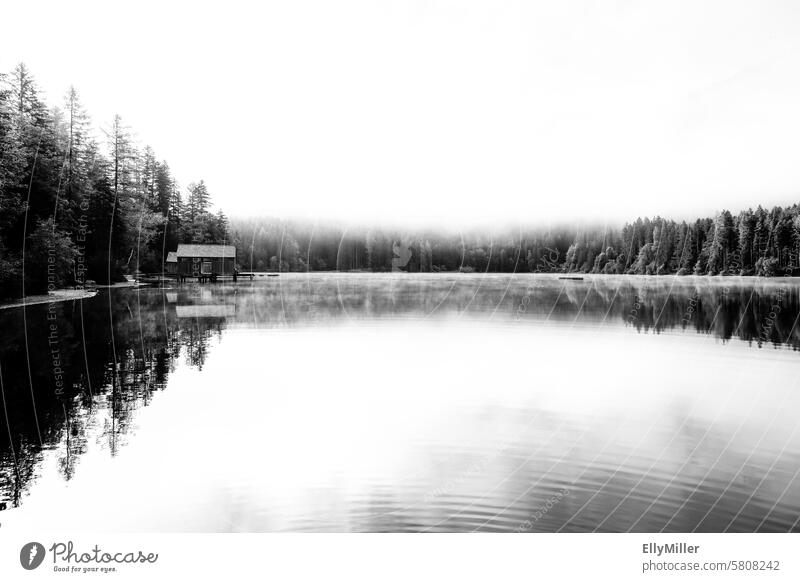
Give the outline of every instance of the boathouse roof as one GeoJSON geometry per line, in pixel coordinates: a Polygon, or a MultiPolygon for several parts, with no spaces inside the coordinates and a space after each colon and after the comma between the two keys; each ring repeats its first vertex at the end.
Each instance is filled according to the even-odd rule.
{"type": "Polygon", "coordinates": [[[177,258],[187,257],[190,258],[194,257],[209,258],[236,258],[236,248],[232,245],[194,244],[179,244],[176,253],[177,258]]]}

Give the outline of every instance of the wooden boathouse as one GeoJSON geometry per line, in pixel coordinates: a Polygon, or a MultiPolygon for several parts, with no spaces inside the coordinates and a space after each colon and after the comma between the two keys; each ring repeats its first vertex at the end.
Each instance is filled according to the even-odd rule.
{"type": "Polygon", "coordinates": [[[200,281],[214,281],[219,277],[236,276],[236,247],[232,245],[204,244],[179,244],[175,256],[177,263],[177,276],[182,282],[189,278],[196,278],[200,281]]]}

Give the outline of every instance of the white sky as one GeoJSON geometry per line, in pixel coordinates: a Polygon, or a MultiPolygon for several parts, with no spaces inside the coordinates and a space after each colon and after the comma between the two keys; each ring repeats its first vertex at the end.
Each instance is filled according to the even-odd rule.
{"type": "Polygon", "coordinates": [[[274,215],[421,223],[452,226],[503,220],[626,219],[645,213],[681,217],[755,205],[787,204],[800,198],[800,6],[797,2],[596,2],[470,1],[427,2],[296,0],[277,2],[95,2],[61,1],[5,2],[0,47],[0,69],[7,71],[19,60],[28,64],[51,103],[59,102],[70,82],[77,87],[97,126],[107,122],[116,111],[171,165],[182,185],[203,177],[219,206],[230,215],[274,215]]]}

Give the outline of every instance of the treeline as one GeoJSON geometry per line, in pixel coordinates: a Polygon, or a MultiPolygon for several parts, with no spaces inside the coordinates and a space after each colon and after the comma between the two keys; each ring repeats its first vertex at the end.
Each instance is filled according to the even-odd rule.
{"type": "Polygon", "coordinates": [[[561,270],[568,272],[632,274],[656,275],[660,274],[697,275],[746,275],[769,276],[792,274],[798,267],[798,257],[800,249],[800,207],[796,204],[786,208],[775,207],[768,211],[759,206],[756,210],[747,209],[734,216],[727,210],[720,211],[714,218],[699,219],[691,223],[668,220],[659,217],[640,219],[625,225],[620,231],[578,235],[575,240],[566,250],[561,270]]]}
{"type": "Polygon", "coordinates": [[[317,270],[352,270],[428,272],[449,271],[478,272],[547,272],[656,275],[668,274],[777,276],[796,272],[800,250],[800,206],[783,208],[745,210],[735,216],[725,209],[715,217],[679,222],[662,218],[640,218],[619,228],[541,229],[532,232],[510,231],[492,235],[476,232],[445,236],[435,232],[370,229],[353,229],[274,219],[232,220],[240,262],[246,269],[294,271],[317,270]]]}
{"type": "Polygon", "coordinates": [[[222,213],[211,214],[208,190],[202,181],[190,185],[183,197],[166,161],[159,161],[151,148],[138,146],[130,130],[117,115],[98,137],[74,87],[69,89],[59,106],[46,106],[30,71],[22,63],[6,74],[0,73],[0,297],[19,296],[71,285],[81,285],[88,279],[101,283],[120,281],[127,272],[162,270],[164,252],[174,249],[178,242],[222,242],[227,235],[227,219],[222,213]]]}
{"type": "Polygon", "coordinates": [[[568,272],[625,274],[732,274],[770,276],[795,273],[800,251],[800,211],[797,205],[744,211],[735,216],[725,209],[714,217],[679,223],[659,217],[639,219],[620,228],[510,230],[500,233],[470,232],[451,236],[429,230],[368,229],[273,219],[238,219],[230,227],[224,213],[210,213],[210,195],[203,181],[192,183],[183,193],[166,162],[158,159],[151,148],[138,145],[130,130],[117,115],[98,138],[74,88],[70,88],[59,106],[46,106],[28,69],[22,63],[8,74],[0,74],[0,297],[19,296],[92,281],[108,283],[122,280],[126,273],[163,271],[165,255],[181,242],[237,244],[239,267],[248,270],[302,271],[351,270],[429,272],[445,271],[508,272],[568,272]]]}

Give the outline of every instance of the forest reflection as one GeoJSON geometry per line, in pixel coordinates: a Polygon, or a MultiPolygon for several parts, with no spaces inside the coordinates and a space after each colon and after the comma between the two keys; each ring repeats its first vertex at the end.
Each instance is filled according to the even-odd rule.
{"type": "Polygon", "coordinates": [[[580,325],[629,326],[641,332],[689,331],[712,335],[723,340],[737,339],[759,345],[800,347],[800,334],[796,322],[800,307],[800,280],[793,278],[779,279],[686,277],[588,276],[581,280],[560,279],[554,275],[444,275],[319,275],[308,278],[302,275],[283,274],[281,284],[264,286],[257,282],[250,286],[215,288],[213,296],[237,304],[236,315],[228,320],[229,324],[261,326],[280,325],[314,325],[325,322],[390,318],[434,318],[471,317],[518,321],[565,323],[580,325]]]}
{"type": "Polygon", "coordinates": [[[168,288],[111,289],[86,300],[37,305],[0,310],[0,376],[2,380],[4,413],[0,433],[0,509],[19,506],[34,480],[45,453],[54,450],[63,479],[71,479],[91,437],[113,457],[129,437],[134,411],[148,405],[155,392],[163,389],[179,360],[201,370],[214,342],[229,327],[277,328],[325,326],[396,319],[432,319],[473,318],[507,324],[575,325],[576,332],[585,327],[613,326],[641,333],[701,333],[726,341],[741,340],[757,347],[786,347],[795,351],[800,345],[797,320],[800,309],[800,287],[794,279],[759,279],[688,277],[587,277],[582,280],[562,280],[553,275],[337,274],[289,274],[236,284],[185,285],[168,288]]]}

